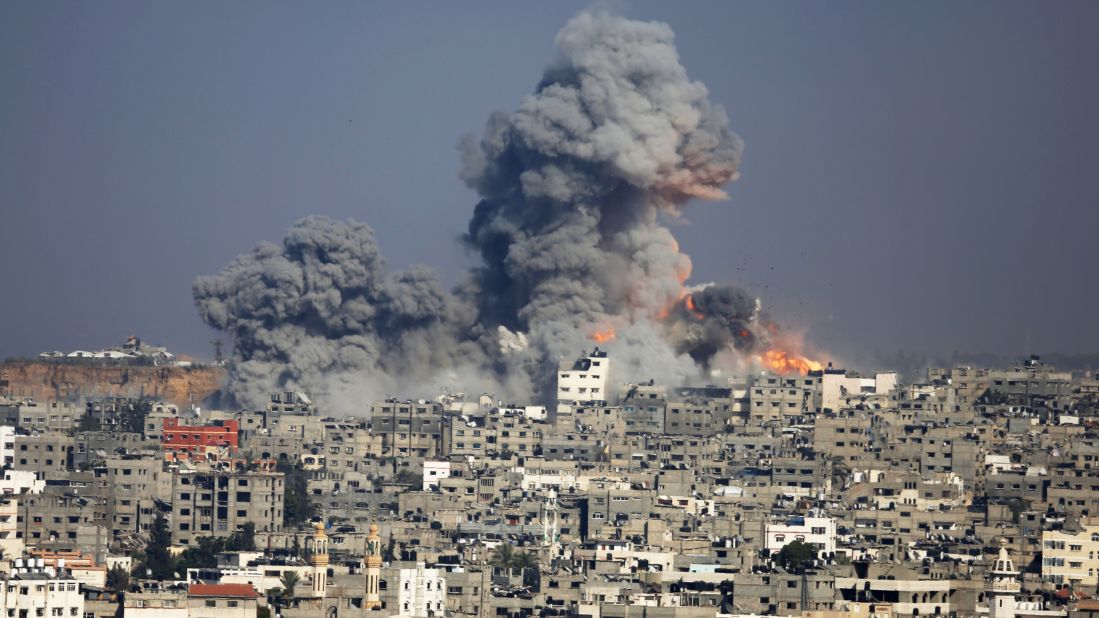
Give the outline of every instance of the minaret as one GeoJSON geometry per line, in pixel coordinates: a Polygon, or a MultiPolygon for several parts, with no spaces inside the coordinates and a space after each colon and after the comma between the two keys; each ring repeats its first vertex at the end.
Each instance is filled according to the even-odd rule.
{"type": "Polygon", "coordinates": [[[559,539],[558,525],[558,511],[557,506],[556,491],[550,489],[542,504],[540,517],[543,527],[543,534],[542,545],[551,547],[550,555],[551,559],[557,555],[559,539]]]}
{"type": "Polygon", "coordinates": [[[380,543],[380,538],[378,534],[378,528],[377,524],[371,524],[366,542],[365,568],[366,576],[366,591],[364,603],[364,609],[370,610],[382,608],[379,593],[380,570],[382,561],[380,543]]]}
{"type": "Polygon", "coordinates": [[[316,522],[314,536],[307,540],[307,548],[309,552],[309,562],[312,568],[312,597],[322,598],[326,595],[327,571],[329,562],[328,549],[328,541],[323,522],[316,522]]]}
{"type": "Polygon", "coordinates": [[[989,618],[1015,618],[1016,612],[1016,596],[1020,590],[1018,579],[1019,574],[1015,569],[1006,547],[1007,543],[1006,539],[1001,538],[999,552],[993,568],[990,573],[986,593],[989,610],[989,618]]]}

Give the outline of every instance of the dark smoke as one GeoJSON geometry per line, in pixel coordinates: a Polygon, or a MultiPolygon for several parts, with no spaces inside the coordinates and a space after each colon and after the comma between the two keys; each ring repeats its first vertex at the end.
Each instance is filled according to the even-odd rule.
{"type": "Polygon", "coordinates": [[[679,341],[679,350],[688,353],[694,360],[708,368],[718,353],[730,348],[746,353],[758,352],[770,342],[765,324],[761,320],[759,302],[743,289],[722,285],[713,285],[692,293],[678,307],[675,316],[684,332],[679,341]]]}
{"type": "MultiPolygon", "coordinates": [[[[758,336],[758,303],[741,290],[713,286],[695,294],[706,319],[669,315],[682,307],[692,266],[664,222],[679,217],[690,198],[724,199],[723,185],[736,178],[743,144],[729,129],[725,110],[709,101],[706,86],[689,79],[678,58],[671,29],[666,24],[638,22],[602,13],[582,13],[569,22],[556,39],[561,55],[514,113],[493,113],[481,138],[462,140],[463,180],[481,195],[464,239],[482,261],[453,295],[442,290],[434,276],[421,268],[388,275],[369,227],[310,217],[293,226],[281,247],[265,243],[213,276],[196,279],[193,293],[204,321],[234,337],[231,391],[242,405],[260,406],[267,391],[292,388],[373,398],[409,385],[421,391],[453,378],[469,391],[478,379],[500,394],[546,399],[558,359],[570,359],[591,346],[589,339],[600,328],[613,329],[612,368],[618,380],[657,378],[694,380],[721,349],[755,350],[758,336]]],[[[329,406],[349,398],[329,396],[329,406]]]]}
{"type": "Polygon", "coordinates": [[[574,18],[556,38],[562,57],[546,71],[534,94],[526,98],[513,115],[493,114],[479,144],[464,142],[464,179],[482,196],[469,227],[467,242],[478,250],[485,266],[472,277],[480,314],[487,323],[534,334],[544,349],[534,351],[548,362],[581,349],[592,324],[631,324],[655,318],[679,299],[692,266],[660,219],[662,215],[677,216],[689,198],[722,199],[722,186],[737,176],[742,142],[731,132],[723,109],[708,102],[706,86],[690,80],[679,61],[671,29],[664,24],[636,22],[602,13],[584,13],[574,18]]]}
{"type": "Polygon", "coordinates": [[[481,359],[481,349],[465,341],[470,328],[454,298],[442,289],[433,273],[420,267],[389,275],[370,228],[358,222],[342,223],[318,216],[301,220],[289,230],[281,246],[265,243],[239,258],[216,275],[196,278],[192,291],[204,322],[233,336],[230,391],[240,405],[263,408],[268,392],[295,388],[328,397],[328,403],[344,410],[355,405],[345,397],[364,390],[377,396],[415,380],[431,378],[440,368],[455,365],[459,359],[481,359]]]}

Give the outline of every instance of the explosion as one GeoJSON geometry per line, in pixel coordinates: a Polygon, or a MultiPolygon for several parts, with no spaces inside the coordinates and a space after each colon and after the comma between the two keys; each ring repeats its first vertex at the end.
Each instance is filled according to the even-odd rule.
{"type": "Polygon", "coordinates": [[[808,359],[803,356],[778,349],[770,349],[763,353],[762,358],[764,364],[777,374],[784,375],[797,373],[805,376],[811,371],[820,371],[823,367],[821,363],[808,359]]]}
{"type": "Polygon", "coordinates": [[[790,359],[791,367],[813,366],[800,356],[778,356],[772,343],[777,330],[751,294],[729,285],[687,286],[693,267],[665,223],[680,216],[690,200],[726,200],[723,186],[737,178],[742,146],[721,106],[710,103],[706,86],[690,79],[680,62],[671,29],[664,23],[634,21],[602,12],[583,12],[572,19],[556,37],[560,57],[546,68],[534,91],[512,112],[492,113],[481,137],[461,140],[462,178],[480,196],[463,241],[481,259],[455,290],[447,291],[423,267],[389,274],[368,226],[314,217],[295,223],[280,246],[266,242],[214,275],[195,279],[193,295],[204,322],[233,337],[229,392],[241,406],[262,406],[268,391],[307,390],[334,413],[359,411],[363,400],[445,385],[492,391],[500,396],[551,401],[557,361],[585,351],[592,341],[607,345],[622,382],[652,378],[687,383],[703,379],[726,357],[790,359]]]}
{"type": "Polygon", "coordinates": [[[612,326],[607,328],[593,332],[591,336],[592,341],[598,344],[605,344],[615,339],[616,333],[612,326]]]}

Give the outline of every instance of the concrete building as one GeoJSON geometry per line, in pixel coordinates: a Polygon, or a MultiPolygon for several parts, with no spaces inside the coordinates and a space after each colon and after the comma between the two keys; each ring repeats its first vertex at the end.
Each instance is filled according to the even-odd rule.
{"type": "Polygon", "coordinates": [[[765,526],[764,534],[765,540],[764,547],[772,554],[779,552],[785,545],[795,541],[800,541],[813,546],[816,550],[818,557],[827,557],[834,554],[836,550],[836,537],[837,529],[836,522],[833,518],[821,517],[808,517],[796,516],[777,521],[768,521],[765,526]]]}
{"type": "Polygon", "coordinates": [[[9,616],[16,618],[62,617],[69,618],[84,618],[84,597],[79,583],[70,576],[50,573],[35,567],[25,568],[22,560],[18,559],[15,564],[18,571],[14,573],[5,581],[0,581],[0,608],[4,608],[9,616]]]}
{"type": "Polygon", "coordinates": [[[187,590],[182,587],[177,588],[152,588],[126,593],[122,618],[188,618],[188,605],[187,590]]]}
{"type": "Polygon", "coordinates": [[[188,618],[256,618],[258,609],[258,600],[259,594],[250,584],[191,584],[188,589],[188,618]]]}
{"type": "Polygon", "coordinates": [[[607,401],[611,398],[608,392],[609,360],[606,353],[596,348],[591,353],[572,362],[564,362],[560,365],[557,376],[557,401],[560,406],[571,406],[590,401],[607,401]]]}
{"type": "Polygon", "coordinates": [[[421,562],[416,564],[415,568],[400,568],[399,573],[397,603],[396,609],[401,616],[409,616],[417,618],[427,618],[442,617],[446,611],[447,601],[447,590],[446,581],[441,570],[425,568],[425,564],[421,562]]]}
{"type": "Polygon", "coordinates": [[[208,536],[226,537],[242,529],[245,523],[253,523],[258,533],[281,532],[283,523],[284,477],[282,473],[260,470],[235,469],[223,464],[213,465],[202,465],[179,467],[173,471],[171,480],[172,510],[172,539],[175,544],[192,545],[197,537],[208,536]]]}
{"type": "Polygon", "coordinates": [[[1063,530],[1043,530],[1041,537],[1042,564],[1041,573],[1044,581],[1055,584],[1068,584],[1074,586],[1086,586],[1094,589],[1099,583],[1099,526],[1086,526],[1075,532],[1063,530]]]}

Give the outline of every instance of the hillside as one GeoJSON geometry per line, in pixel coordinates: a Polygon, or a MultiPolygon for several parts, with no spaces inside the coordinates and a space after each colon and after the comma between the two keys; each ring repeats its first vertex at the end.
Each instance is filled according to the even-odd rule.
{"type": "Polygon", "coordinates": [[[224,380],[225,371],[222,367],[207,366],[187,367],[139,365],[96,362],[64,362],[29,360],[9,360],[0,362],[0,387],[3,393],[18,397],[29,397],[39,400],[59,398],[76,399],[118,397],[152,397],[184,407],[193,403],[198,405],[220,388],[224,380]]]}

